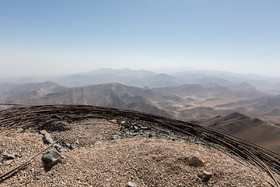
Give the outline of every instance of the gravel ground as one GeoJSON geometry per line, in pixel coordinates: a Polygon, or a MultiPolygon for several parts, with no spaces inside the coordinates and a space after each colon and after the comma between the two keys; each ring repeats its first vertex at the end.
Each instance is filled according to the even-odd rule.
{"type": "MultiPolygon", "coordinates": [[[[15,175],[1,183],[0,186],[89,186],[125,186],[128,180],[140,186],[270,186],[267,180],[271,182],[271,178],[267,174],[256,167],[238,158],[232,157],[218,150],[194,143],[183,141],[175,141],[141,137],[116,140],[110,140],[110,137],[118,132],[119,125],[100,119],[91,119],[80,122],[79,125],[72,125],[71,129],[62,140],[78,144],[77,148],[62,154],[66,158],[64,163],[60,163],[56,165],[48,172],[45,171],[41,159],[41,155],[35,159],[32,163],[15,175]],[[188,162],[194,155],[204,162],[204,166],[200,167],[189,166],[188,162]],[[203,182],[198,176],[203,170],[213,173],[213,175],[209,182],[203,182]]],[[[0,174],[5,172],[27,159],[33,154],[42,150],[47,146],[42,143],[42,136],[35,131],[29,130],[21,133],[14,129],[9,130],[1,129],[0,138],[0,153],[8,152],[13,154],[17,157],[9,163],[0,162],[0,174]]],[[[52,137],[59,137],[62,133],[51,132],[52,137]]]]}

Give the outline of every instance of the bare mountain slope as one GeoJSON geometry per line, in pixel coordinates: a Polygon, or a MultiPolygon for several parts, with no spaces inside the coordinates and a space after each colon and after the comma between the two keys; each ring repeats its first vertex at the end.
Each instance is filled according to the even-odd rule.
{"type": "Polygon", "coordinates": [[[273,151],[280,153],[280,127],[276,125],[258,119],[254,119],[242,114],[236,112],[225,116],[218,116],[214,118],[202,120],[197,123],[201,125],[213,129],[218,130],[225,133],[236,136],[248,141],[253,142],[259,145],[267,148],[273,151]]]}
{"type": "MultiPolygon", "coordinates": [[[[85,104],[118,108],[123,108],[142,111],[168,116],[184,120],[211,117],[220,114],[230,113],[232,108],[225,109],[230,112],[223,111],[224,109],[216,108],[217,105],[224,105],[236,101],[242,101],[263,96],[264,94],[253,89],[232,90],[227,88],[219,87],[214,87],[206,88],[196,84],[186,84],[178,86],[151,89],[147,88],[141,88],[132,86],[128,86],[116,83],[94,85],[83,87],[79,87],[71,88],[60,86],[54,83],[48,82],[43,83],[33,83],[20,85],[2,94],[1,99],[3,103],[34,104],[85,104]],[[199,109],[204,108],[203,116],[197,113],[197,109],[199,109]]],[[[166,75],[160,75],[164,77],[166,75]]]]}
{"type": "Polygon", "coordinates": [[[241,107],[245,110],[241,112],[243,112],[250,115],[251,116],[257,117],[266,120],[280,122],[280,118],[278,110],[280,106],[280,95],[275,95],[277,96],[266,96],[258,98],[250,99],[242,101],[238,101],[226,104],[218,105],[217,104],[216,109],[221,110],[234,109],[232,110],[238,111],[241,107]]]}

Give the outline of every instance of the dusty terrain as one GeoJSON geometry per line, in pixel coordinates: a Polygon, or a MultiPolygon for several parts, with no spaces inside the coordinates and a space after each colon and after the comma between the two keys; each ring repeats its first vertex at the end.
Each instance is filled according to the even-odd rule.
{"type": "Polygon", "coordinates": [[[138,186],[267,186],[276,185],[279,179],[280,159],[279,155],[255,145],[199,126],[184,122],[141,113],[122,110],[85,106],[61,106],[47,106],[27,107],[16,109],[11,109],[0,112],[0,126],[1,130],[0,143],[1,162],[0,174],[3,174],[49,146],[42,141],[42,130],[48,131],[53,139],[60,145],[72,145],[71,149],[61,153],[63,161],[56,164],[49,170],[45,168],[41,158],[46,151],[34,158],[30,164],[15,172],[2,178],[0,185],[7,186],[107,186],[125,186],[129,181],[138,186]],[[211,174],[210,180],[205,181],[201,175],[203,171],[211,174]],[[195,166],[191,162],[195,156],[203,163],[195,166]],[[15,158],[8,160],[4,159],[5,152],[11,154],[15,158]]]}

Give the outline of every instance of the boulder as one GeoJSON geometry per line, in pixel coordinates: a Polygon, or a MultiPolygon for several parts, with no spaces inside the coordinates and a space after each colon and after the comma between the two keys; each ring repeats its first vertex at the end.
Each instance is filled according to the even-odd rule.
{"type": "Polygon", "coordinates": [[[192,156],[188,163],[188,165],[195,167],[203,167],[204,166],[204,162],[199,158],[197,156],[193,156],[193,158],[192,156]]]}
{"type": "Polygon", "coordinates": [[[53,121],[49,123],[48,123],[45,128],[46,129],[49,131],[60,131],[58,132],[70,130],[71,128],[70,124],[64,121],[53,121]]]}
{"type": "Polygon", "coordinates": [[[42,160],[45,168],[46,170],[50,170],[53,166],[60,162],[62,162],[64,158],[63,158],[57,150],[53,148],[54,149],[52,149],[48,151],[42,156],[42,160]]]}

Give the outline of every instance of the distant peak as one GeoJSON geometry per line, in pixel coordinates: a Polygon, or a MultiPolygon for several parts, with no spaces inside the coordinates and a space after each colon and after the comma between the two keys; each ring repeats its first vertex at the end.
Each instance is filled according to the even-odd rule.
{"type": "Polygon", "coordinates": [[[237,119],[244,118],[249,118],[249,117],[245,115],[238,112],[234,112],[230,114],[225,116],[224,118],[225,120],[234,119],[239,118],[237,119]]]}

